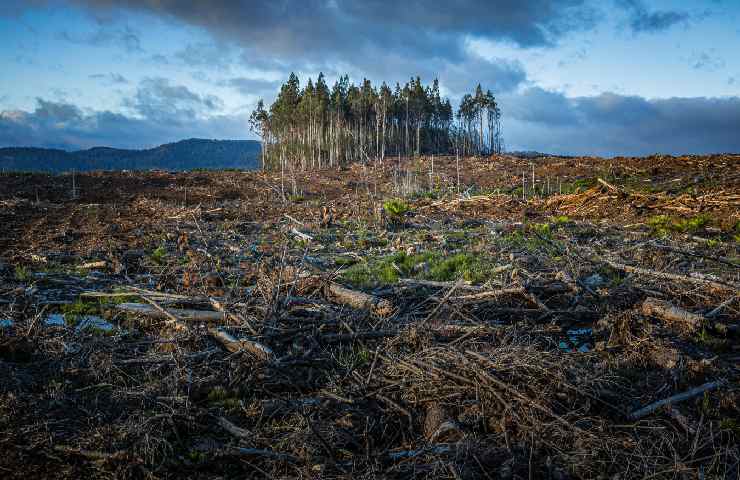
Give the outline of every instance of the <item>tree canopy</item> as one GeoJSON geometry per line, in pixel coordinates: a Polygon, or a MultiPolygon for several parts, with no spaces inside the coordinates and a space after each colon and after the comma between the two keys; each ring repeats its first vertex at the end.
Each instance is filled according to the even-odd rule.
{"type": "Polygon", "coordinates": [[[449,100],[441,97],[438,79],[434,80],[431,85],[424,85],[419,77],[412,78],[402,86],[397,82],[393,89],[384,82],[377,88],[365,78],[359,86],[351,83],[347,75],[340,77],[330,89],[321,73],[315,81],[310,78],[302,89],[297,75],[291,73],[286,83],[282,85],[277,98],[268,109],[261,99],[251,117],[251,129],[262,138],[262,156],[263,168],[318,169],[383,158],[387,155],[407,155],[440,154],[458,152],[464,155],[499,153],[503,148],[501,129],[501,111],[492,93],[478,85],[474,93],[464,95],[456,116],[449,100]]]}

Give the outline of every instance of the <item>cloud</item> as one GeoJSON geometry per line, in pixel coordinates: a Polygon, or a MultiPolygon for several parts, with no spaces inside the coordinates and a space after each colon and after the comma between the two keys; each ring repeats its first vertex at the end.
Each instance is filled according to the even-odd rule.
{"type": "Polygon", "coordinates": [[[703,70],[711,72],[721,69],[725,67],[725,61],[711,52],[703,51],[701,52],[694,52],[689,59],[689,63],[692,68],[696,70],[703,70]]]}
{"type": "Polygon", "coordinates": [[[740,126],[740,97],[707,98],[703,97],[655,99],[609,93],[585,97],[567,97],[561,93],[531,87],[523,92],[505,96],[502,102],[504,114],[504,126],[507,143],[511,149],[532,150],[563,154],[589,154],[606,156],[621,155],[645,155],[658,152],[676,154],[726,152],[740,152],[740,137],[736,134],[740,126]]]}
{"type": "Polygon", "coordinates": [[[231,50],[228,45],[221,43],[201,42],[199,43],[189,44],[183,49],[175,53],[173,56],[188,66],[195,67],[206,66],[210,68],[216,68],[225,70],[229,69],[232,62],[231,54],[231,50]]]}
{"type": "Polygon", "coordinates": [[[89,78],[103,82],[106,85],[122,85],[130,83],[125,77],[119,74],[113,72],[106,74],[93,74],[89,75],[89,78]]]}
{"type": "Polygon", "coordinates": [[[247,96],[253,95],[260,96],[267,94],[273,94],[277,92],[282,82],[278,81],[274,81],[255,78],[241,77],[237,77],[222,81],[218,85],[230,87],[244,95],[247,96]]]}
{"type": "MultiPolygon", "coordinates": [[[[587,0],[500,0],[493,5],[487,0],[411,0],[404,2],[393,0],[256,0],[237,2],[230,0],[214,0],[207,2],[184,2],[177,0],[75,0],[96,12],[110,13],[120,10],[132,10],[175,20],[206,29],[219,42],[234,43],[244,49],[251,65],[262,63],[312,71],[338,64],[356,65],[362,63],[382,67],[383,59],[388,53],[407,58],[417,58],[421,61],[443,60],[458,64],[465,56],[464,38],[468,36],[512,43],[522,47],[552,46],[568,33],[592,28],[600,17],[599,11],[587,0]]],[[[183,60],[210,58],[214,51],[203,57],[199,51],[183,52],[183,60]]]]}
{"type": "Polygon", "coordinates": [[[629,26],[633,33],[653,33],[663,31],[677,24],[687,22],[692,16],[687,12],[676,10],[663,10],[649,11],[642,0],[617,0],[617,4],[626,10],[629,16],[628,21],[629,26]]]}
{"type": "Polygon", "coordinates": [[[128,26],[119,27],[108,23],[103,23],[98,25],[97,29],[93,32],[85,33],[62,31],[58,34],[59,38],[70,43],[88,45],[97,47],[108,46],[114,46],[122,49],[129,54],[143,53],[144,49],[142,48],[139,34],[134,30],[128,26]]]}
{"type": "Polygon", "coordinates": [[[124,100],[124,104],[132,113],[127,114],[105,110],[86,110],[66,101],[52,101],[37,97],[35,109],[31,111],[15,110],[0,111],[0,146],[33,146],[73,150],[95,146],[109,146],[123,148],[141,148],[193,137],[226,139],[248,137],[248,112],[233,114],[221,114],[223,103],[219,98],[208,95],[199,95],[180,85],[173,85],[167,79],[151,78],[142,81],[133,96],[124,100]]]}
{"type": "Polygon", "coordinates": [[[298,49],[304,51],[328,41],[355,39],[355,43],[362,41],[359,34],[372,29],[383,28],[393,37],[410,30],[413,34],[423,31],[458,34],[462,32],[511,41],[523,46],[545,46],[570,31],[592,26],[596,12],[583,0],[505,0],[497,2],[494,8],[487,0],[462,0],[455,2],[444,0],[411,0],[404,2],[392,0],[305,0],[299,3],[288,0],[254,0],[247,2],[236,2],[229,0],[214,0],[206,3],[171,0],[80,0],[84,4],[96,8],[128,8],[176,18],[186,22],[266,45],[272,44],[276,49],[298,49]],[[349,26],[360,27],[359,31],[346,30],[349,26]]]}
{"type": "Polygon", "coordinates": [[[172,85],[168,79],[157,77],[142,80],[133,97],[124,99],[124,105],[143,117],[155,121],[166,122],[178,125],[186,124],[196,117],[211,114],[221,109],[224,105],[221,99],[213,95],[200,95],[181,85],[172,85]]]}

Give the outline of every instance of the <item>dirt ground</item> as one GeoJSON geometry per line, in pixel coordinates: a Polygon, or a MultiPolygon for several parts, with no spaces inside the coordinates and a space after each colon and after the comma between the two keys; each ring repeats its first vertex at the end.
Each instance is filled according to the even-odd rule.
{"type": "Polygon", "coordinates": [[[5,174],[0,177],[0,449],[0,474],[5,478],[594,478],[740,478],[740,345],[740,155],[630,158],[395,158],[342,170],[314,172],[103,172],[78,175],[5,174]]]}

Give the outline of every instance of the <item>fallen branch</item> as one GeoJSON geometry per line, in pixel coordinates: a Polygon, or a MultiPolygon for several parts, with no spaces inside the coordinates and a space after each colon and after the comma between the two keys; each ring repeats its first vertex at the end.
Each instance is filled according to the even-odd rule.
{"type": "Polygon", "coordinates": [[[318,341],[324,343],[338,343],[359,340],[384,338],[397,336],[399,332],[393,331],[369,331],[367,332],[361,332],[345,334],[328,334],[317,337],[318,341]]]}
{"type": "Polygon", "coordinates": [[[720,289],[727,289],[731,288],[738,289],[739,287],[733,284],[715,281],[702,277],[693,277],[682,275],[656,271],[622,264],[608,260],[605,260],[606,263],[613,268],[630,273],[634,273],[640,275],[646,275],[667,280],[680,281],[697,284],[701,284],[711,286],[720,289]]]}
{"type": "Polygon", "coordinates": [[[172,320],[174,316],[176,321],[213,322],[224,322],[225,314],[221,312],[201,310],[183,309],[165,309],[155,304],[154,301],[145,297],[141,297],[149,302],[152,306],[139,303],[124,303],[116,305],[116,309],[126,313],[134,314],[138,314],[154,318],[163,318],[172,320]]]}
{"type": "Polygon", "coordinates": [[[271,451],[271,450],[251,448],[241,447],[232,447],[224,451],[225,454],[237,456],[258,457],[279,461],[284,461],[292,463],[298,463],[299,461],[298,457],[289,454],[271,451]]]}
{"type": "Polygon", "coordinates": [[[389,317],[394,313],[395,308],[391,302],[362,292],[351,290],[334,283],[329,283],[325,289],[325,296],[332,302],[345,305],[356,309],[372,311],[372,313],[381,317],[389,317]]]}
{"type": "Polygon", "coordinates": [[[691,389],[685,392],[657,401],[646,406],[629,414],[628,418],[632,420],[637,420],[649,415],[664,406],[681,402],[698,396],[708,391],[714,390],[724,385],[724,381],[720,380],[718,381],[709,382],[697,387],[691,389]]]}
{"type": "Polygon", "coordinates": [[[303,233],[299,231],[295,228],[291,228],[291,233],[305,241],[311,241],[315,239],[310,235],[303,233]]]}
{"type": "Polygon", "coordinates": [[[275,359],[275,355],[270,348],[258,342],[246,339],[238,339],[221,328],[211,328],[208,333],[217,341],[222,344],[227,351],[234,353],[245,350],[251,353],[260,359],[267,361],[271,361],[275,359]]]}
{"type": "Polygon", "coordinates": [[[253,439],[254,435],[250,432],[237,426],[225,418],[223,417],[217,417],[218,424],[235,437],[247,440],[253,439]]]}
{"type": "Polygon", "coordinates": [[[640,309],[644,315],[657,317],[670,324],[679,324],[685,327],[692,332],[700,328],[705,322],[705,318],[701,315],[695,314],[673,305],[669,302],[652,297],[648,297],[644,301],[640,309]]]}

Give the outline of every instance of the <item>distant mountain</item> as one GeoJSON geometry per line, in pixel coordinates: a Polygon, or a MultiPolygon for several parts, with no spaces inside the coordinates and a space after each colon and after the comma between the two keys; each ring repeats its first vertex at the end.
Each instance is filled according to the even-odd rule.
{"type": "Polygon", "coordinates": [[[190,139],[142,150],[131,150],[100,147],[71,152],[55,149],[15,147],[9,148],[0,148],[0,170],[9,171],[45,171],[52,172],[102,170],[146,170],[153,169],[176,170],[237,168],[247,170],[259,169],[260,142],[251,140],[218,140],[190,139]]]}
{"type": "Polygon", "coordinates": [[[515,151],[511,152],[507,152],[507,154],[516,157],[526,159],[557,157],[560,158],[571,158],[570,156],[562,155],[557,155],[535,151],[515,151]]]}

